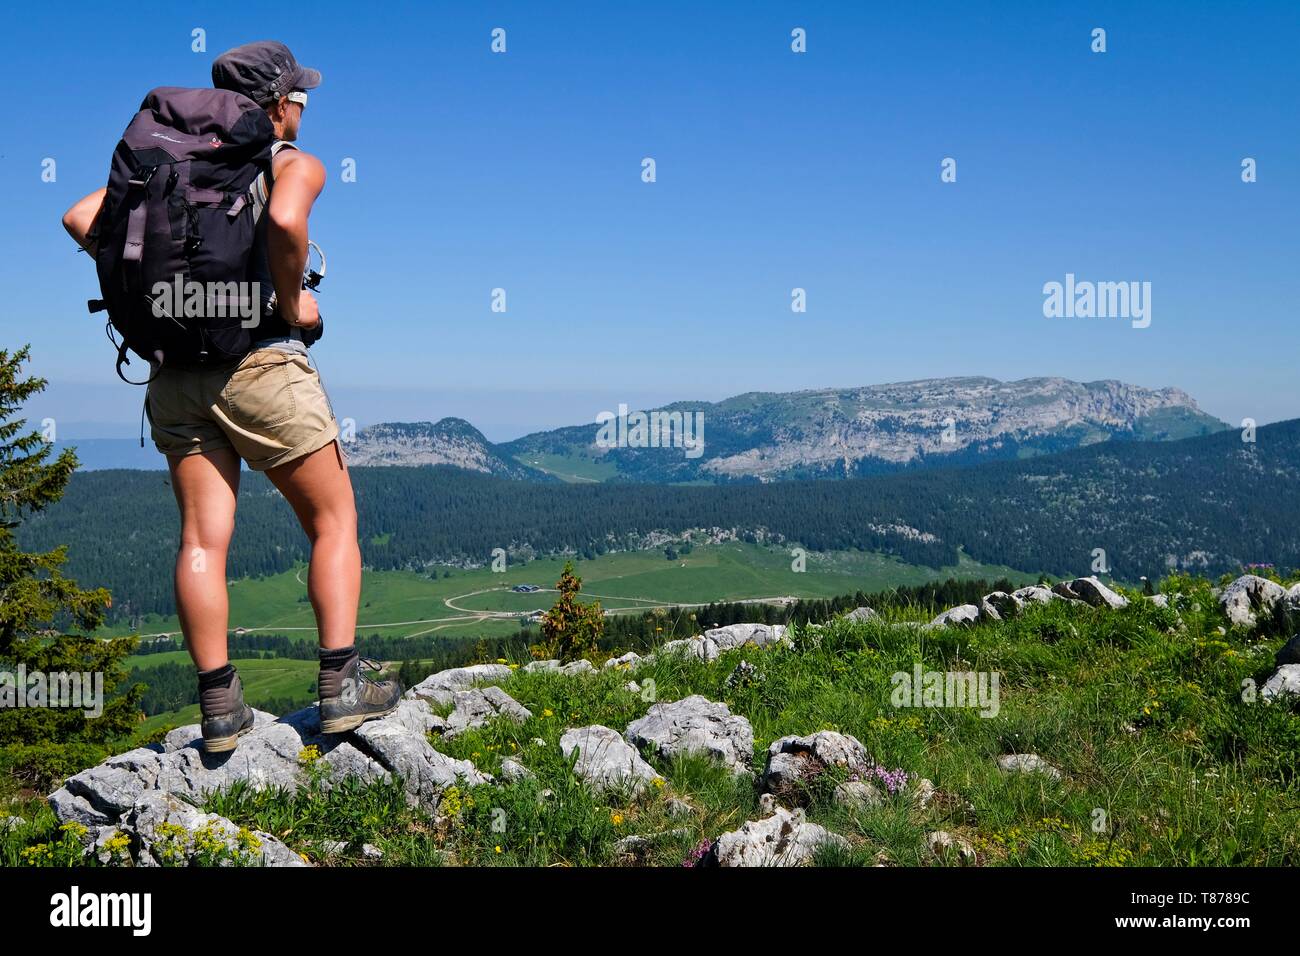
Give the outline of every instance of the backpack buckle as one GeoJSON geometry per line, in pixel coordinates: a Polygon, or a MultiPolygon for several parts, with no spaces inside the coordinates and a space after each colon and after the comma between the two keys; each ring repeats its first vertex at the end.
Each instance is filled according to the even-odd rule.
{"type": "Polygon", "coordinates": [[[128,185],[133,188],[142,189],[146,187],[153,177],[159,166],[154,166],[148,166],[136,171],[128,181],[128,185]]]}

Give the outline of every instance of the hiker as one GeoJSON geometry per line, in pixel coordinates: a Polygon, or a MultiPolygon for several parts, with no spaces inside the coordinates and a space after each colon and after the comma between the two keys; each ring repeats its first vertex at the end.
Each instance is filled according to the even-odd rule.
{"type": "Polygon", "coordinates": [[[82,199],[64,215],[63,225],[96,260],[105,300],[92,300],[91,310],[107,309],[112,327],[123,333],[118,365],[129,364],[128,347],[150,364],[145,405],[154,444],[166,457],[183,527],[175,567],[176,604],[185,643],[198,671],[203,743],[208,753],[230,752],[255,721],[228,655],[226,557],[233,530],[241,465],[264,472],[293,508],[311,543],[308,594],[316,617],[320,646],[319,702],[322,732],[339,733],[396,710],[403,690],[397,681],[370,679],[354,645],[361,575],[354,495],[339,440],[339,428],[307,349],[321,333],[316,297],[302,285],[308,254],[308,217],[327,177],[321,161],[294,146],[309,94],[322,81],[318,71],[299,66],[289,49],[280,42],[258,41],[224,52],[212,65],[213,90],[152,90],[118,148],[108,186],[82,199]],[[162,285],[147,281],[182,269],[239,289],[237,322],[205,297],[202,318],[184,322],[162,285]]]}

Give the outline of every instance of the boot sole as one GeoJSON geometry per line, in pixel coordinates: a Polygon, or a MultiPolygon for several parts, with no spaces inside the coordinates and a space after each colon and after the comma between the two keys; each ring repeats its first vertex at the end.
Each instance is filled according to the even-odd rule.
{"type": "Polygon", "coordinates": [[[237,746],[239,738],[253,730],[253,724],[240,730],[234,735],[220,738],[204,739],[204,750],[208,753],[220,753],[234,750],[237,746]]]}
{"type": "Polygon", "coordinates": [[[387,710],[379,712],[361,714],[321,721],[320,729],[321,733],[332,734],[348,732],[368,721],[390,715],[396,711],[399,705],[395,705],[387,710]]]}

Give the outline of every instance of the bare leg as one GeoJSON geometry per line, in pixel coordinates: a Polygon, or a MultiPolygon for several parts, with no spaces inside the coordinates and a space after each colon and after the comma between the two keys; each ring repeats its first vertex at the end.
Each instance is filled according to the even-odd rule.
{"type": "Polygon", "coordinates": [[[327,650],[354,645],[361,581],[361,566],[354,495],[349,476],[338,444],[334,442],[302,458],[267,471],[267,475],[290,503],[311,543],[308,595],[316,615],[320,645],[327,650]]]}
{"type": "Polygon", "coordinates": [[[181,515],[181,542],[175,564],[175,590],[178,615],[190,655],[199,671],[213,670],[227,665],[228,595],[226,581],[226,558],[233,530],[240,473],[240,459],[232,449],[226,448],[203,454],[168,457],[172,485],[181,515]]]}

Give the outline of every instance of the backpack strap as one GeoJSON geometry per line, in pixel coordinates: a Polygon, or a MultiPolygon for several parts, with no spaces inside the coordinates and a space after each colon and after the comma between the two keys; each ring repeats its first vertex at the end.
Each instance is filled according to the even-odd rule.
{"type": "MultiPolygon", "coordinates": [[[[248,192],[248,202],[252,205],[254,222],[259,221],[269,201],[271,187],[273,183],[273,171],[269,183],[267,173],[260,173],[250,186],[248,192]]],[[[288,141],[278,140],[271,147],[272,161],[277,154],[284,149],[296,150],[298,148],[288,141]]],[[[232,207],[229,214],[235,216],[244,204],[237,201],[237,205],[232,207]]]]}

